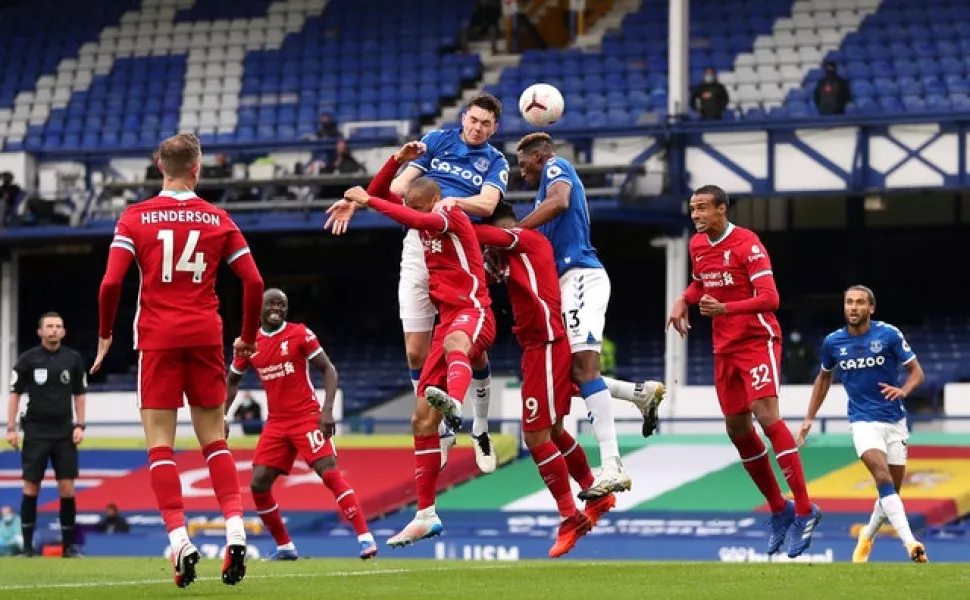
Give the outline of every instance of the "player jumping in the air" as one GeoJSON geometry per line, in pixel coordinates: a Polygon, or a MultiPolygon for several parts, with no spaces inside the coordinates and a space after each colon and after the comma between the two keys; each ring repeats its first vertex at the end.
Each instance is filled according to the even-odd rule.
{"type": "Polygon", "coordinates": [[[99,297],[100,317],[98,353],[91,371],[96,373],[108,353],[124,276],[134,259],[140,268],[139,305],[135,320],[135,347],[138,351],[138,401],[146,437],[152,486],[170,538],[176,585],[183,588],[194,581],[200,555],[186,531],[181,484],[173,450],[178,410],[187,398],[193,424],[226,525],[227,543],[222,572],[222,582],[233,586],[244,578],[247,545],[236,466],[225,439],[223,406],[226,396],[225,364],[222,323],[215,286],[218,263],[224,258],[243,283],[243,309],[242,332],[234,344],[235,354],[246,356],[253,352],[264,285],[244,237],[226,212],[197,197],[193,190],[198,183],[201,169],[201,147],[195,136],[183,134],[166,139],[159,147],[158,165],[163,174],[163,191],[156,197],[127,207],[117,224],[99,297]]]}
{"type": "Polygon", "coordinates": [[[569,379],[572,357],[562,321],[559,282],[552,246],[543,235],[535,231],[516,227],[516,213],[510,204],[502,202],[486,221],[490,225],[475,225],[475,231],[481,243],[502,253],[507,268],[498,276],[506,280],[514,319],[513,329],[522,351],[522,414],[524,439],[547,487],[556,501],[562,520],[556,541],[548,553],[552,557],[559,557],[571,550],[580,537],[589,531],[602,516],[616,505],[616,497],[612,494],[586,501],[585,513],[577,511],[569,483],[570,474],[584,490],[592,486],[594,478],[583,449],[563,427],[563,419],[569,412],[576,385],[569,379]]]}
{"type": "Polygon", "coordinates": [[[856,452],[873,477],[879,494],[868,525],[862,529],[852,558],[854,562],[867,562],[872,549],[873,539],[884,522],[888,519],[914,562],[928,562],[925,547],[913,536],[899,492],[905,477],[908,432],[904,399],[924,381],[924,374],[916,355],[899,329],[885,322],[870,320],[876,305],[874,293],[866,286],[852,286],[844,293],[844,311],[847,325],[825,337],[821,352],[821,369],[814,383],[810,404],[798,438],[799,445],[803,444],[812,427],[814,419],[830,388],[835,368],[840,370],[842,382],[848,398],[848,415],[856,452]],[[898,387],[899,365],[904,365],[908,373],[905,383],[898,387]]]}
{"type": "Polygon", "coordinates": [[[708,185],[696,190],[690,201],[690,213],[697,232],[689,244],[693,281],[674,304],[668,322],[683,338],[689,330],[688,305],[699,305],[701,315],[713,318],[713,339],[715,387],[729,437],[738,450],[744,467],[767,501],[772,513],[768,555],[776,553],[790,535],[789,558],[799,556],[809,547],[821,514],[808,495],[801,461],[794,437],[779,414],[781,331],[774,313],[779,307],[779,299],[769,257],[755,232],[731,224],[727,218],[728,196],[720,187],[708,185]],[[753,412],[769,440],[795,499],[793,503],[782,494],[765,447],[753,424],[753,412]]]}
{"type": "Polygon", "coordinates": [[[433,179],[423,176],[410,183],[402,206],[400,197],[387,189],[400,164],[396,155],[388,160],[371,184],[371,191],[381,191],[390,201],[377,197],[357,186],[345,192],[345,198],[362,206],[368,206],[410,228],[418,230],[429,274],[429,292],[442,321],[435,329],[431,350],[420,376],[412,425],[415,442],[415,477],[418,496],[417,516],[399,533],[388,540],[390,546],[402,546],[442,533],[442,524],[435,511],[436,486],[441,460],[438,428],[443,416],[451,428],[457,430],[461,424],[461,405],[472,379],[472,361],[480,358],[494,342],[495,324],[485,279],[484,260],[469,218],[459,207],[433,208],[441,199],[441,189],[433,179]]]}
{"type": "Polygon", "coordinates": [[[612,401],[613,397],[633,402],[644,415],[643,436],[651,435],[657,426],[657,411],[665,392],[663,383],[650,381],[635,384],[603,377],[600,370],[600,355],[611,288],[610,280],[591,242],[589,211],[584,187],[571,162],[555,155],[555,143],[547,133],[533,133],[522,138],[517,146],[518,163],[527,182],[539,188],[535,203],[535,210],[519,223],[518,227],[539,230],[550,240],[554,250],[562,298],[562,317],[572,354],[571,375],[585,401],[600,450],[602,469],[595,481],[580,492],[579,498],[592,499],[631,489],[631,480],[620,459],[612,401]]]}
{"type": "Polygon", "coordinates": [[[249,366],[255,367],[266,393],[268,417],[255,451],[251,488],[257,512],[276,542],[278,549],[269,556],[268,560],[297,560],[298,554],[285,526],[278,505],[270,490],[280,475],[288,475],[298,454],[319,475],[357,535],[361,560],[376,556],[377,548],[354,491],[337,468],[334,443],[335,425],[333,410],[338,384],[338,374],[315,334],[303,324],[287,322],[288,300],[282,291],[274,288],[264,292],[260,331],[256,340],[256,351],[249,357],[235,357],[227,380],[226,414],[233,402],[244,374],[249,366]],[[325,396],[321,407],[309,376],[310,365],[323,374],[325,396]]]}
{"type": "MultiPolygon", "coordinates": [[[[501,102],[491,94],[482,93],[469,100],[458,129],[429,131],[421,140],[425,151],[412,157],[406,169],[394,179],[390,189],[397,195],[404,195],[410,183],[423,175],[438,183],[443,197],[475,218],[489,216],[505,193],[508,182],[509,165],[502,152],[487,142],[497,129],[502,110],[501,102]]],[[[429,354],[437,310],[429,293],[429,276],[419,232],[411,228],[404,240],[398,294],[408,362],[412,384],[416,390],[422,369],[429,354]]],[[[490,370],[486,354],[475,361],[471,388],[475,392],[472,401],[474,419],[471,431],[478,467],[488,474],[496,469],[496,459],[488,431],[488,410],[490,398],[490,370]]],[[[327,211],[330,215],[326,225],[336,235],[344,232],[356,206],[351,202],[337,202],[327,211]]],[[[441,425],[441,465],[446,464],[448,451],[455,443],[454,433],[441,425]]]]}

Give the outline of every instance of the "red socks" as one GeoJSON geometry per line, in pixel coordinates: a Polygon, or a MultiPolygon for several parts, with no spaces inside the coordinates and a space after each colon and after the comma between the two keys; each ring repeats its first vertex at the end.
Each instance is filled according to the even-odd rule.
{"type": "Polygon", "coordinates": [[[328,470],[323,473],[323,481],[333,494],[338,505],[346,518],[352,525],[357,535],[368,533],[368,528],[358,500],[353,490],[338,470],[328,470]]]}
{"type": "Polygon", "coordinates": [[[563,431],[559,436],[553,440],[564,458],[570,476],[579,484],[582,489],[587,489],[592,486],[594,479],[585,451],[571,435],[570,433],[563,431]]]}
{"type": "Polygon", "coordinates": [[[757,432],[752,428],[748,433],[741,437],[732,440],[738,451],[744,467],[753,481],[766,499],[772,512],[777,514],[783,510],[787,502],[781,491],[775,476],[766,448],[757,432]]]}
{"type": "Polygon", "coordinates": [[[794,497],[797,516],[806,516],[812,513],[812,503],[807,492],[807,488],[800,456],[794,437],[783,420],[779,420],[764,430],[770,441],[778,463],[781,468],[787,483],[794,497]]]}
{"type": "Polygon", "coordinates": [[[450,396],[462,403],[464,399],[472,380],[472,369],[468,355],[461,351],[452,351],[447,353],[446,357],[447,367],[447,391],[450,396]]]}
{"type": "MultiPolygon", "coordinates": [[[[437,479],[441,461],[439,436],[437,434],[428,436],[414,436],[415,450],[415,480],[418,498],[418,511],[435,505],[437,479]]],[[[469,369],[468,374],[470,379],[471,372],[469,369]]]]}
{"type": "Polygon", "coordinates": [[[183,503],[181,483],[172,447],[162,447],[150,448],[148,452],[151,484],[166,527],[166,531],[170,532],[185,525],[184,507],[183,503]]]}
{"type": "Polygon", "coordinates": [[[292,541],[284,524],[278,505],[270,492],[259,493],[253,492],[253,499],[259,516],[269,532],[270,532],[278,546],[282,546],[292,541]]]}
{"type": "Polygon", "coordinates": [[[223,514],[224,518],[237,517],[242,517],[243,513],[241,496],[236,465],[225,440],[219,440],[209,444],[203,448],[202,452],[206,460],[213,489],[223,514]]]}
{"type": "Polygon", "coordinates": [[[551,441],[548,441],[530,449],[534,461],[544,482],[556,501],[560,515],[565,518],[572,516],[577,511],[569,482],[569,476],[566,462],[556,444],[551,441]]]}

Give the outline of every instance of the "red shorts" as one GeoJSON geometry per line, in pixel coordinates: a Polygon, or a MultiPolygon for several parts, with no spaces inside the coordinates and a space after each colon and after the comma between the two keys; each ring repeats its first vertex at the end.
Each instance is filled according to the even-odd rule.
{"type": "Polygon", "coordinates": [[[190,406],[209,408],[221,406],[226,400],[226,370],[223,346],[196,347],[140,351],[138,361],[138,384],[137,395],[140,409],[177,410],[183,406],[183,395],[190,406]]]}
{"type": "Polygon", "coordinates": [[[304,418],[296,420],[267,420],[254,453],[253,465],[270,467],[278,470],[285,474],[289,473],[298,454],[310,467],[318,460],[337,455],[332,438],[325,439],[319,427],[319,416],[310,415],[304,418]]]}
{"type": "Polygon", "coordinates": [[[490,308],[483,309],[467,309],[449,316],[451,320],[437,324],[435,328],[430,351],[422,370],[417,391],[418,397],[424,397],[424,392],[428,385],[445,389],[447,382],[447,372],[448,368],[444,343],[445,337],[453,331],[461,331],[467,334],[472,342],[472,349],[469,356],[470,360],[474,361],[489,349],[494,341],[496,328],[493,314],[490,308]]]}
{"type": "Polygon", "coordinates": [[[728,353],[714,355],[715,387],[723,415],[727,416],[751,411],[751,402],[758,399],[778,396],[780,387],[781,341],[777,339],[754,341],[740,346],[728,353]]]}
{"type": "Polygon", "coordinates": [[[524,431],[540,431],[551,427],[559,420],[569,413],[571,404],[576,388],[571,379],[571,369],[572,355],[569,343],[565,337],[555,342],[541,346],[523,349],[521,364],[522,378],[521,393],[523,404],[522,418],[524,431]]]}

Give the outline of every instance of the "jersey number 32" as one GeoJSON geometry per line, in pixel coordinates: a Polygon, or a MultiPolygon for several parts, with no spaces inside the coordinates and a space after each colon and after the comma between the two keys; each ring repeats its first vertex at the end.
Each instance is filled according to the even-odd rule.
{"type": "Polygon", "coordinates": [[[177,262],[175,262],[175,246],[174,231],[169,229],[163,229],[158,231],[157,239],[162,242],[162,261],[161,270],[163,283],[172,283],[173,272],[181,272],[192,273],[192,283],[201,283],[207,267],[203,251],[196,252],[196,248],[200,237],[200,230],[190,230],[177,262]]]}

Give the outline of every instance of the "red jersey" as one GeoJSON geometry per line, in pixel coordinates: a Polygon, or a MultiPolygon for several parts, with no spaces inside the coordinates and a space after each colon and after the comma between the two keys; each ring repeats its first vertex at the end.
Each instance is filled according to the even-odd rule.
{"type": "MultiPolygon", "coordinates": [[[[111,248],[130,251],[139,266],[141,277],[135,323],[135,349],[152,350],[219,345],[224,344],[222,322],[218,313],[219,301],[214,287],[219,263],[223,258],[230,264],[250,252],[247,242],[226,211],[212,205],[190,192],[163,192],[158,196],[128,207],[117,224],[111,248]]],[[[110,331],[113,313],[108,320],[102,314],[102,336],[110,331]]]]}
{"type": "Polygon", "coordinates": [[[429,273],[429,290],[432,302],[440,314],[442,323],[448,322],[452,313],[468,309],[485,309],[492,303],[486,285],[483,254],[469,217],[459,207],[451,207],[425,213],[373,196],[370,200],[371,207],[410,228],[418,229],[423,246],[426,265],[429,273]]]}
{"type": "Polygon", "coordinates": [[[303,324],[285,322],[279,330],[268,333],[260,328],[256,340],[256,352],[248,358],[237,356],[231,364],[231,370],[238,375],[243,375],[251,364],[255,368],[266,394],[268,416],[280,419],[306,416],[320,413],[320,407],[310,375],[310,360],[324,352],[316,335],[303,324]]]}
{"type": "Polygon", "coordinates": [[[769,257],[757,235],[751,230],[728,223],[726,230],[719,240],[711,241],[707,234],[694,234],[689,246],[693,281],[685,294],[688,304],[696,304],[705,293],[726,305],[727,315],[713,317],[713,347],[715,353],[725,353],[748,340],[778,338],[782,333],[774,312],[778,308],[779,300],[769,257]]]}
{"type": "Polygon", "coordinates": [[[514,319],[513,331],[521,348],[542,346],[565,337],[565,331],[561,316],[561,293],[556,262],[551,244],[544,235],[536,231],[518,228],[504,229],[487,225],[475,225],[474,229],[480,242],[504,252],[508,259],[508,292],[514,319]]]}

